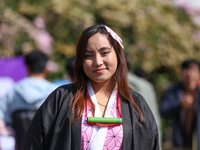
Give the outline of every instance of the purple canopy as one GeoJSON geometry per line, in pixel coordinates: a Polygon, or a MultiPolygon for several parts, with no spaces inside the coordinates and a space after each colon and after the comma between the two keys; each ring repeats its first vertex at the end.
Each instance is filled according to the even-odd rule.
{"type": "Polygon", "coordinates": [[[11,78],[16,82],[25,77],[26,75],[27,77],[27,70],[25,65],[25,61],[23,56],[17,56],[13,57],[5,58],[0,58],[0,77],[7,76],[5,77],[9,77],[11,78]]]}

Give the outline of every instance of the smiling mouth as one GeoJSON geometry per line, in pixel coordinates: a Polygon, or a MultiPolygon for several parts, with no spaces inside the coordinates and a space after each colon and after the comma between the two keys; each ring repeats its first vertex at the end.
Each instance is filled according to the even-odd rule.
{"type": "Polygon", "coordinates": [[[105,71],[106,69],[104,67],[103,69],[99,69],[92,71],[95,73],[101,73],[105,71]]]}

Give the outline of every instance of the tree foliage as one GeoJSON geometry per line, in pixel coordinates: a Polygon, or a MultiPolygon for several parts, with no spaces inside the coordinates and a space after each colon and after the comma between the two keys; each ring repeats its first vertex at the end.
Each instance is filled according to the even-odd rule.
{"type": "MultiPolygon", "coordinates": [[[[131,57],[131,69],[138,65],[142,66],[148,73],[153,72],[153,81],[158,90],[163,90],[169,81],[177,78],[173,78],[178,76],[180,63],[185,59],[190,58],[194,58],[199,59],[200,55],[199,27],[194,24],[186,13],[182,10],[173,6],[169,1],[157,0],[117,0],[66,0],[18,0],[14,1],[8,0],[4,1],[0,0],[0,11],[1,15],[0,30],[1,35],[0,38],[0,55],[5,55],[10,56],[22,53],[22,49],[39,48],[34,38],[39,31],[35,26],[33,22],[35,18],[39,16],[45,19],[46,31],[52,36],[53,40],[52,44],[53,50],[53,55],[50,57],[61,66],[63,66],[65,60],[75,54],[75,45],[82,31],[87,27],[94,24],[105,24],[112,28],[123,40],[123,44],[125,48],[125,52],[131,57]],[[157,70],[163,70],[160,68],[170,68],[171,75],[166,77],[166,72],[160,72],[157,70]],[[162,89],[158,87],[163,86],[162,89]]],[[[64,68],[60,70],[64,72],[64,68]]]]}

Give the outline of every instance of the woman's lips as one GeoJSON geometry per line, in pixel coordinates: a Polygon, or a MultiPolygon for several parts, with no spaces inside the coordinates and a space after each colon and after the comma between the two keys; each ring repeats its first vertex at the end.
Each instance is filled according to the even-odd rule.
{"type": "Polygon", "coordinates": [[[92,71],[95,73],[101,73],[105,71],[106,69],[104,67],[103,69],[99,69],[92,71]]]}

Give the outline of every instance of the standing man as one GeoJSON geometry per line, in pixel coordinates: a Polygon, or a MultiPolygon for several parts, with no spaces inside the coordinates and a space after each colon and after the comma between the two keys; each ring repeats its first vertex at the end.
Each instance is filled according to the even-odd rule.
{"type": "Polygon", "coordinates": [[[197,82],[199,78],[199,64],[196,60],[192,59],[189,59],[184,61],[181,66],[181,73],[182,81],[168,89],[163,99],[161,106],[161,114],[162,114],[164,118],[169,118],[173,119],[173,146],[177,148],[181,148],[194,149],[194,147],[200,149],[200,94],[200,88],[197,84],[197,82]],[[195,139],[195,135],[197,135],[196,137],[195,139]]]}
{"type": "Polygon", "coordinates": [[[37,110],[47,97],[57,86],[54,84],[50,82],[45,79],[48,72],[48,70],[46,66],[48,59],[47,55],[39,51],[33,51],[25,57],[25,62],[28,70],[29,76],[19,81],[0,101],[0,120],[4,122],[13,126],[15,132],[15,136],[17,144],[18,149],[19,147],[32,119],[34,115],[37,110]]]}

